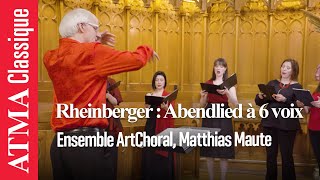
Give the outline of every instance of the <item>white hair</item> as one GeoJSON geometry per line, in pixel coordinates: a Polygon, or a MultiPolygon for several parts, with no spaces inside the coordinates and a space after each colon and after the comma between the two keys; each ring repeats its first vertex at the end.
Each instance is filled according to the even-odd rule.
{"type": "Polygon", "coordinates": [[[67,13],[63,18],[60,23],[59,28],[59,32],[62,38],[68,37],[72,37],[74,34],[78,32],[78,24],[81,23],[96,23],[98,20],[94,14],[87,10],[79,8],[77,8],[67,13]]]}

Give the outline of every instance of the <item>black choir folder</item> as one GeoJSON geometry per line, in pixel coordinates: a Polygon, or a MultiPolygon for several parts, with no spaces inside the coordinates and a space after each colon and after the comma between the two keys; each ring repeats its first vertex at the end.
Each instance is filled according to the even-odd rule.
{"type": "Polygon", "coordinates": [[[222,90],[226,88],[229,89],[237,84],[237,77],[235,72],[233,75],[232,75],[221,84],[220,85],[216,85],[204,83],[200,83],[202,90],[204,90],[209,93],[214,94],[220,94],[216,91],[219,89],[222,90]]]}
{"type": "Polygon", "coordinates": [[[215,132],[220,132],[221,129],[219,128],[213,128],[195,127],[181,127],[177,128],[168,128],[163,131],[156,136],[162,136],[164,135],[169,136],[171,131],[172,133],[173,139],[173,143],[177,144],[175,148],[169,147],[160,147],[161,150],[180,153],[188,153],[194,149],[196,147],[191,147],[189,146],[185,143],[180,146],[179,147],[180,134],[181,132],[185,136],[187,132],[189,132],[189,136],[196,136],[199,134],[207,133],[210,132],[212,136],[213,134],[214,136],[215,132]]]}
{"type": "Polygon", "coordinates": [[[267,85],[263,84],[258,84],[258,85],[260,92],[261,92],[266,95],[266,98],[270,100],[274,99],[273,98],[272,95],[275,94],[277,94],[275,90],[274,86],[267,85]]]}
{"type": "Polygon", "coordinates": [[[155,96],[147,96],[146,94],[145,99],[145,104],[154,105],[161,105],[163,102],[167,102],[168,100],[169,103],[173,101],[177,98],[178,93],[178,89],[175,89],[173,92],[168,95],[163,97],[155,96]]]}
{"type": "Polygon", "coordinates": [[[309,90],[301,89],[299,89],[293,88],[294,96],[295,94],[296,99],[300,101],[306,106],[307,106],[313,107],[314,106],[310,103],[314,101],[314,100],[309,90]]]}
{"type": "Polygon", "coordinates": [[[119,81],[113,84],[108,87],[107,88],[108,93],[109,92],[113,90],[119,86],[121,82],[122,81],[119,81]]]}

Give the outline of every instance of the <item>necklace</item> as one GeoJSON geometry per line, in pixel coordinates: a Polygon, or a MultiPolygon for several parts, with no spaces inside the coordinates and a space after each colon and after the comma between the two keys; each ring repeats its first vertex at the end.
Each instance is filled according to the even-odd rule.
{"type": "Polygon", "coordinates": [[[291,82],[291,81],[287,84],[281,83],[281,82],[280,80],[279,85],[280,89],[288,88],[290,86],[291,82]]]}

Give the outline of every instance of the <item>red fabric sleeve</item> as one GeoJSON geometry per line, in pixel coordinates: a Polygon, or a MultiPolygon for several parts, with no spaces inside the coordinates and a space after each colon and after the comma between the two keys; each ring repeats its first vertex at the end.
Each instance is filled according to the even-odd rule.
{"type": "Polygon", "coordinates": [[[153,49],[147,46],[139,46],[134,52],[126,51],[118,51],[107,46],[98,43],[95,45],[93,57],[93,62],[97,70],[99,75],[102,77],[107,77],[107,76],[123,72],[125,72],[137,70],[143,67],[150,58],[152,57],[153,53],[153,49]]]}

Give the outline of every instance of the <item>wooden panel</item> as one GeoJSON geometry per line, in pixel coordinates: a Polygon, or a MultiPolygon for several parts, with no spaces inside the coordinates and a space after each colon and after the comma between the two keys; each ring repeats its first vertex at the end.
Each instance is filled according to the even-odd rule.
{"type": "Polygon", "coordinates": [[[242,44],[239,47],[239,62],[237,67],[239,75],[240,75],[238,80],[240,84],[253,84],[260,83],[266,80],[267,70],[267,63],[268,47],[267,49],[268,43],[268,18],[267,13],[251,13],[247,14],[241,18],[240,27],[239,44],[242,44]]]}
{"type": "MultiPolygon", "coordinates": [[[[134,50],[139,44],[147,44],[153,47],[159,54],[161,60],[149,64],[141,70],[135,72],[123,73],[113,76],[117,80],[123,81],[120,88],[125,102],[121,107],[142,107],[144,95],[151,90],[151,78],[156,70],[164,70],[168,77],[168,91],[172,90],[174,85],[180,85],[180,90],[177,102],[182,102],[184,107],[191,107],[199,102],[200,83],[210,78],[212,74],[213,62],[217,57],[223,57],[227,59],[230,74],[237,72],[238,78],[237,93],[242,102],[253,102],[254,95],[258,92],[256,84],[265,83],[270,80],[279,77],[280,65],[283,60],[290,57],[298,60],[300,67],[299,82],[311,90],[315,89],[317,84],[314,79],[314,71],[319,62],[320,36],[306,20],[303,14],[299,11],[300,7],[288,10],[282,7],[273,12],[267,11],[267,8],[262,0],[250,1],[243,7],[241,12],[237,11],[226,1],[217,1],[209,11],[200,13],[196,7],[184,3],[180,9],[175,9],[166,0],[160,1],[151,1],[151,8],[145,8],[142,0],[125,1],[121,0],[116,5],[110,0],[95,1],[91,0],[82,1],[70,0],[66,1],[58,0],[39,0],[39,64],[38,73],[39,81],[38,85],[39,91],[39,179],[50,179],[51,168],[49,156],[50,145],[53,135],[50,129],[50,123],[52,96],[52,85],[42,62],[43,55],[47,51],[57,47],[59,38],[58,27],[61,17],[67,12],[76,7],[82,7],[91,11],[99,17],[101,30],[109,30],[117,36],[116,49],[125,50],[134,50]]],[[[118,175],[124,179],[139,178],[141,172],[140,167],[141,149],[119,147],[119,169],[127,169],[118,175]]],[[[311,165],[314,161],[308,138],[306,134],[306,124],[304,120],[302,124],[303,130],[297,137],[295,148],[295,156],[296,162],[311,165]]],[[[238,147],[237,151],[236,160],[242,161],[257,160],[265,160],[264,148],[252,148],[238,147]]],[[[182,166],[183,175],[198,175],[198,152],[196,151],[182,157],[182,166]]],[[[244,119],[233,121],[237,131],[244,131],[255,134],[260,132],[259,119],[248,122],[244,119]],[[241,127],[247,123],[252,124],[241,127]]],[[[145,120],[140,120],[133,124],[123,120],[125,134],[143,130],[145,120]]],[[[176,119],[175,126],[199,126],[201,121],[196,119],[176,119]]],[[[312,11],[319,14],[320,5],[316,5],[312,11]]]]}
{"type": "MultiPolygon", "coordinates": [[[[273,25],[272,23],[273,28],[271,36],[272,45],[271,48],[271,62],[272,66],[270,67],[271,73],[270,75],[271,79],[279,78],[280,73],[280,66],[284,59],[290,58],[294,58],[298,61],[300,66],[302,65],[303,55],[303,33],[305,20],[302,13],[298,12],[285,11],[281,12],[275,13],[274,20],[273,25]]],[[[299,74],[299,80],[301,83],[301,75],[303,72],[299,74]]]]}
{"type": "Polygon", "coordinates": [[[38,165],[39,163],[38,168],[39,176],[38,176],[40,180],[49,180],[53,179],[52,176],[52,172],[50,156],[50,148],[52,140],[54,136],[54,133],[50,130],[39,130],[38,133],[38,165]]]}
{"type": "MultiPolygon", "coordinates": [[[[173,14],[169,14],[159,13],[159,28],[158,32],[159,36],[158,47],[159,45],[158,52],[160,54],[162,54],[161,59],[157,64],[156,70],[164,71],[166,74],[168,83],[178,84],[180,79],[179,75],[180,71],[179,64],[181,49],[178,45],[180,42],[181,34],[179,21],[179,17],[177,13],[173,11],[173,14]]],[[[151,83],[151,75],[146,82],[151,83]]],[[[153,75],[153,72],[149,73],[153,75]]]]}
{"type": "MultiPolygon", "coordinates": [[[[153,32],[154,28],[153,26],[154,22],[153,14],[147,9],[145,9],[139,6],[140,9],[133,10],[128,12],[129,14],[129,20],[128,25],[129,29],[128,36],[128,45],[129,45],[128,49],[131,50],[135,50],[137,46],[142,45],[140,44],[148,45],[152,47],[155,47],[154,42],[153,32]]],[[[146,83],[146,82],[150,83],[153,74],[152,69],[152,64],[148,64],[147,67],[142,69],[138,71],[128,73],[128,82],[129,84],[134,83],[132,84],[139,83],[146,83]]]]}
{"type": "MultiPolygon", "coordinates": [[[[316,58],[320,56],[320,50],[319,52],[320,46],[320,33],[316,32],[314,28],[314,26],[309,23],[306,25],[308,26],[306,32],[306,46],[306,50],[305,57],[306,55],[305,63],[303,69],[303,74],[304,78],[303,80],[303,84],[305,88],[314,89],[316,88],[316,82],[314,76],[315,69],[320,62],[318,58],[316,58]]],[[[319,15],[319,9],[317,9],[312,12],[319,15]]]]}
{"type": "MultiPolygon", "coordinates": [[[[39,34],[38,33],[39,39],[38,37],[39,45],[39,53],[38,51],[39,57],[39,63],[38,72],[39,82],[45,82],[49,81],[50,83],[50,78],[48,77],[47,72],[44,66],[43,61],[43,57],[45,52],[52,49],[56,48],[58,45],[59,35],[58,30],[58,26],[60,17],[59,10],[58,6],[59,0],[52,0],[48,1],[44,0],[40,0],[38,4],[39,8],[38,20],[39,34]]],[[[39,87],[40,90],[43,87],[39,87]]]]}
{"type": "Polygon", "coordinates": [[[183,80],[182,84],[190,84],[191,80],[192,82],[192,77],[194,74],[194,72],[192,72],[196,69],[190,67],[193,67],[192,60],[192,24],[192,18],[185,16],[185,20],[183,25],[184,27],[183,37],[184,41],[181,43],[185,44],[182,46],[184,47],[183,52],[183,57],[184,57],[182,61],[183,65],[183,72],[182,74],[183,80]]]}
{"type": "Polygon", "coordinates": [[[205,67],[205,80],[212,78],[213,64],[214,60],[221,57],[226,59],[228,66],[228,70],[229,74],[235,73],[235,54],[234,56],[235,50],[235,31],[236,33],[234,13],[223,13],[217,12],[219,13],[214,13],[210,14],[209,18],[208,27],[208,40],[206,50],[207,48],[207,58],[205,62],[206,66],[205,67]]]}
{"type": "MultiPolygon", "coordinates": [[[[145,8],[141,0],[132,1],[131,8],[126,9],[123,1],[119,1],[119,4],[114,4],[109,0],[93,4],[93,1],[80,2],[53,0],[49,1],[39,1],[39,102],[52,102],[52,85],[42,62],[43,55],[47,50],[54,49],[58,44],[58,26],[62,15],[76,7],[82,7],[93,11],[100,20],[100,29],[112,31],[117,37],[116,48],[122,50],[134,50],[139,44],[149,44],[159,53],[161,59],[159,62],[151,63],[139,71],[116,75],[112,77],[122,81],[122,92],[128,94],[126,101],[141,101],[132,94],[139,92],[145,93],[151,90],[151,78],[156,70],[161,70],[166,72],[168,76],[168,83],[173,85],[177,84],[181,86],[180,96],[185,99],[191,96],[196,96],[200,88],[199,83],[211,78],[213,61],[220,56],[227,59],[230,74],[237,71],[239,80],[238,87],[238,97],[243,98],[252,98],[257,91],[256,84],[266,82],[279,76],[280,63],[286,58],[296,58],[300,66],[299,82],[308,88],[314,88],[316,84],[312,71],[319,62],[317,58],[319,54],[317,50],[319,38],[318,33],[314,32],[313,27],[306,24],[304,15],[299,11],[282,9],[274,13],[268,12],[263,2],[255,3],[251,2],[242,7],[245,13],[239,14],[229,5],[223,2],[218,2],[219,6],[214,5],[208,15],[196,13],[179,14],[166,0],[160,4],[160,12],[155,8],[145,8]]],[[[185,3],[183,11],[195,11],[193,7],[185,3]]],[[[318,8],[313,11],[318,14],[318,8]]]]}

